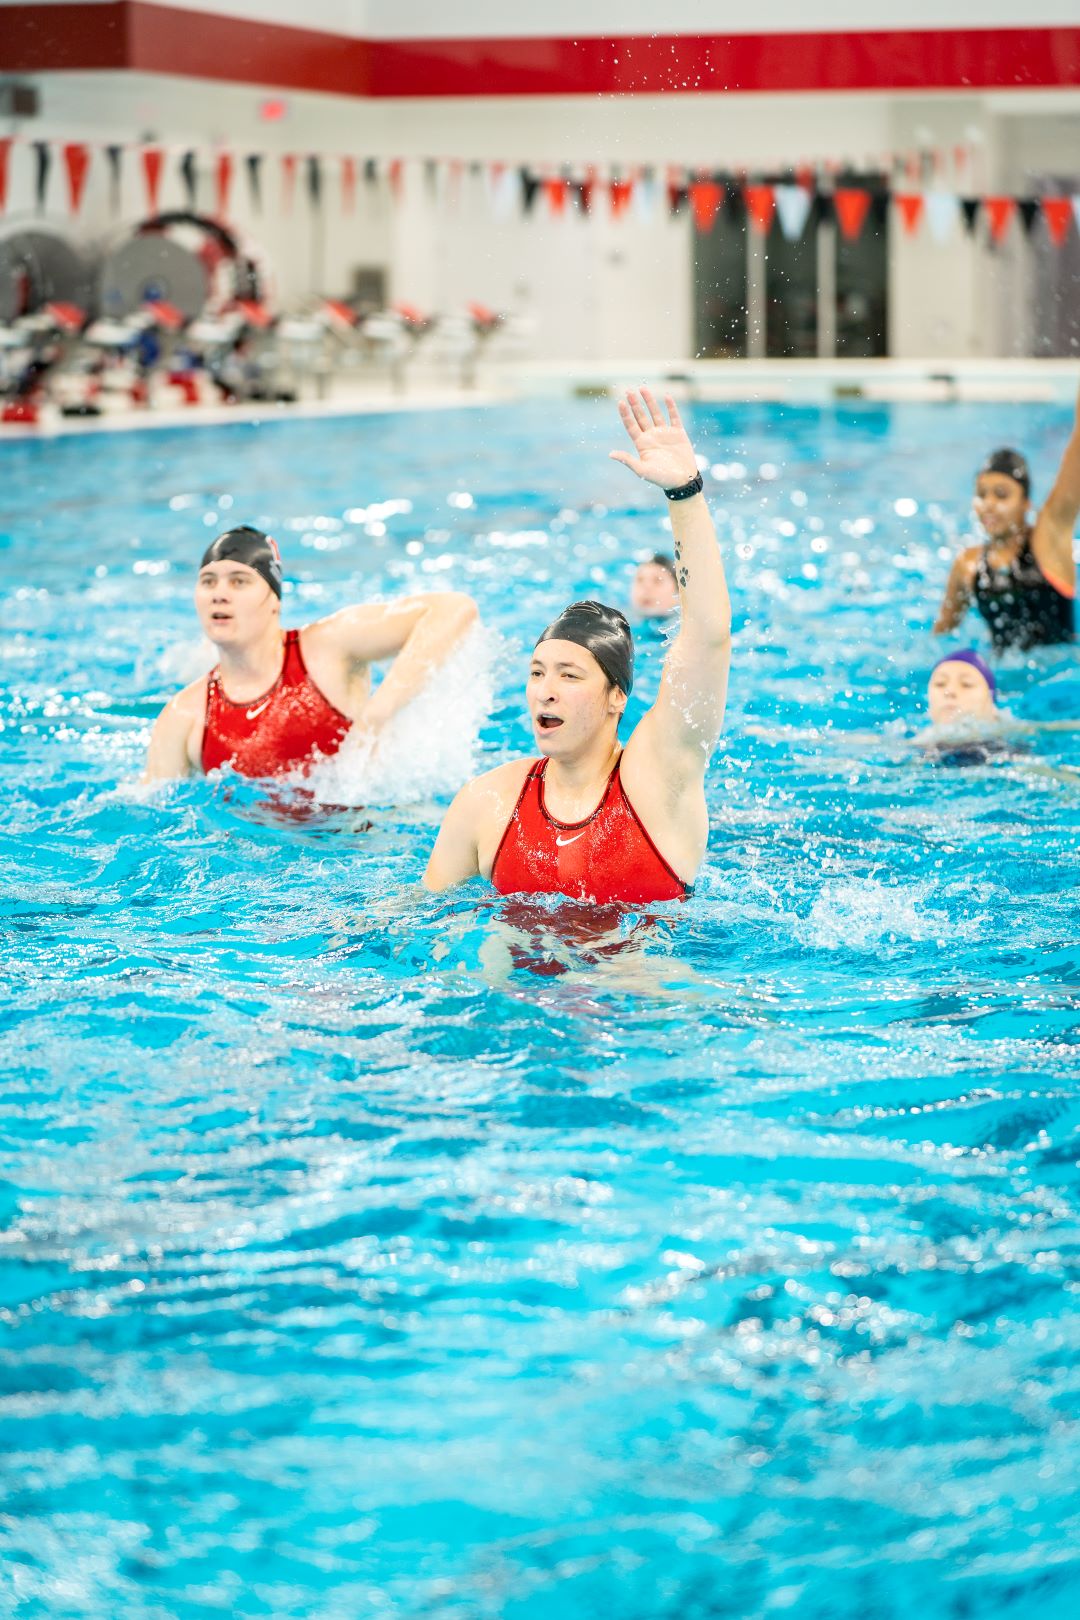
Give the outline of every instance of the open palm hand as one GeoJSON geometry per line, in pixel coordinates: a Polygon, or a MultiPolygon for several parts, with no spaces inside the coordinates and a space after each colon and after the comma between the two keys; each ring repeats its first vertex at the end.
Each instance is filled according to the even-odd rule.
{"type": "Polygon", "coordinates": [[[633,454],[622,451],[611,451],[611,458],[622,462],[641,478],[664,489],[678,488],[696,477],[698,470],[694,452],[672,396],[664,395],[669,421],[665,418],[652,391],[643,387],[639,393],[630,390],[618,405],[621,419],[633,446],[633,454]]]}

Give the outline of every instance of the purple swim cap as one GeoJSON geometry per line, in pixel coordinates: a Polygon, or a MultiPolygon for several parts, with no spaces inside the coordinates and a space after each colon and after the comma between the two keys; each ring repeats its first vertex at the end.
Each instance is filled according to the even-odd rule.
{"type": "Polygon", "coordinates": [[[944,664],[950,662],[960,662],[970,665],[983,677],[989,689],[992,699],[996,701],[996,682],[993,672],[983,658],[973,649],[963,649],[947,653],[934,664],[931,675],[944,664]]]}

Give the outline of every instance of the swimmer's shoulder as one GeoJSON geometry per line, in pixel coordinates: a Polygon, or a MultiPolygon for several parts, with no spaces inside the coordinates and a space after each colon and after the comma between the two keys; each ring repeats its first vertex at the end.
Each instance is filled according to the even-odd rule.
{"type": "Polygon", "coordinates": [[[172,697],[159,714],[151,733],[149,775],[175,776],[200,767],[200,757],[206,710],[209,677],[204,675],[191,683],[172,697]]]}
{"type": "Polygon", "coordinates": [[[503,815],[503,821],[510,815],[520,796],[525,780],[534,761],[528,757],[521,757],[498,766],[471,779],[456,795],[453,806],[461,805],[473,813],[485,817],[503,815]]]}
{"type": "Polygon", "coordinates": [[[489,878],[498,849],[523,788],[532,760],[521,758],[503,764],[470,780],[458,791],[443,820],[424,878],[426,887],[437,892],[477,875],[489,878]]]}
{"type": "Polygon", "coordinates": [[[977,543],[963,549],[957,556],[953,564],[953,572],[965,577],[973,578],[982,555],[983,547],[977,543]]]}

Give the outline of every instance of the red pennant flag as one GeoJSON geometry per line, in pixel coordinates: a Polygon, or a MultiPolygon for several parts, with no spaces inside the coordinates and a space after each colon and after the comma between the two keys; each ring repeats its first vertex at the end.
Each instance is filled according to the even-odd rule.
{"type": "Polygon", "coordinates": [[[1043,197],[1040,202],[1048,233],[1054,245],[1060,248],[1067,238],[1072,212],[1072,206],[1069,197],[1043,197]]]}
{"type": "Polygon", "coordinates": [[[342,159],[341,174],[342,198],[342,207],[344,212],[350,213],[354,212],[355,203],[357,176],[357,167],[355,157],[345,155],[342,159]]]}
{"type": "Polygon", "coordinates": [[[894,197],[906,235],[912,236],[916,233],[923,218],[925,203],[923,193],[902,193],[896,192],[894,197]]]}
{"type": "Polygon", "coordinates": [[[86,179],[90,164],[90,149],[85,143],[69,142],[63,146],[63,157],[67,174],[71,212],[78,215],[84,191],[86,179]]]}
{"type": "Polygon", "coordinates": [[[711,230],[725,195],[724,186],[710,179],[700,179],[691,183],[688,188],[690,203],[696,229],[702,234],[711,230]]]}
{"type": "Polygon", "coordinates": [[[621,218],[626,212],[632,200],[633,184],[630,180],[613,180],[609,183],[611,214],[614,219],[621,218]]]}
{"type": "Polygon", "coordinates": [[[862,229],[870,206],[871,198],[870,192],[862,188],[837,188],[834,193],[834,207],[841,230],[845,238],[852,241],[857,239],[862,229]]]}
{"type": "Polygon", "coordinates": [[[218,218],[223,220],[226,215],[233,168],[233,160],[231,152],[223,151],[218,154],[216,164],[216,206],[218,218]]]}
{"type": "Polygon", "coordinates": [[[291,214],[294,193],[297,163],[297,158],[295,154],[289,153],[282,155],[283,200],[283,211],[287,214],[291,214]]]}
{"type": "Polygon", "coordinates": [[[12,143],[12,137],[0,138],[0,213],[4,210],[6,204],[9,155],[12,143]]]}
{"type": "Polygon", "coordinates": [[[450,160],[447,167],[447,178],[446,193],[448,205],[452,208],[456,208],[459,202],[464,166],[463,160],[454,158],[450,160]]]}
{"type": "Polygon", "coordinates": [[[748,213],[755,229],[762,235],[768,234],[775,210],[776,200],[774,187],[766,184],[748,185],[744,188],[744,197],[748,213]]]}
{"type": "Polygon", "coordinates": [[[403,159],[395,158],[390,161],[387,171],[392,193],[395,201],[400,201],[402,193],[403,181],[403,159]]]}
{"type": "Polygon", "coordinates": [[[567,185],[565,180],[562,176],[546,177],[543,182],[545,193],[551,213],[555,217],[562,216],[565,210],[567,191],[567,185]]]}
{"type": "Polygon", "coordinates": [[[985,207],[987,212],[990,235],[993,242],[1000,245],[1006,235],[1016,208],[1016,198],[1004,196],[994,196],[985,198],[985,207]]]}
{"type": "Polygon", "coordinates": [[[155,215],[158,211],[158,200],[164,154],[160,147],[144,147],[141,152],[142,162],[150,211],[155,215]]]}

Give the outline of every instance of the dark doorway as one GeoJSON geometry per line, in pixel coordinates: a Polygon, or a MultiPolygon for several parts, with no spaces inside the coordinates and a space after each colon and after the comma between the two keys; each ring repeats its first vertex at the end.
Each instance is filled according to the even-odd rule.
{"type": "Polygon", "coordinates": [[[767,241],[765,266],[766,288],[766,352],[768,357],[797,358],[816,356],[818,341],[818,287],[816,230],[811,219],[800,237],[792,242],[786,238],[778,222],[774,219],[767,241]]]}
{"type": "Polygon", "coordinates": [[[694,236],[695,347],[698,358],[744,358],[747,353],[747,258],[745,213],[725,207],[720,212],[711,230],[694,236]]]}
{"type": "MultiPolygon", "coordinates": [[[[884,357],[887,353],[887,308],[889,211],[886,191],[875,189],[873,201],[857,238],[849,241],[836,225],[836,356],[844,358],[884,357]]],[[[865,177],[843,183],[868,187],[874,183],[865,177]]]]}

